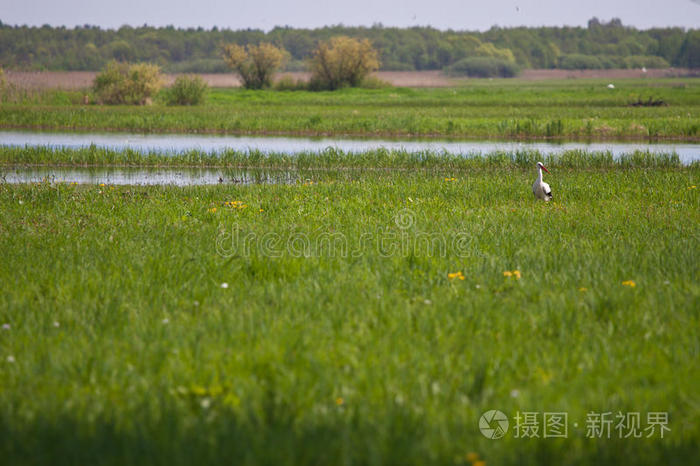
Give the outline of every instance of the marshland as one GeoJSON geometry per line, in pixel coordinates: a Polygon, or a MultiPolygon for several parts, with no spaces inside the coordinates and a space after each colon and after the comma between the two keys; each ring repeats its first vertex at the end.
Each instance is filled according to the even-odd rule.
{"type": "Polygon", "coordinates": [[[209,85],[195,105],[173,104],[174,76],[147,98],[111,105],[97,87],[5,82],[0,97],[0,456],[6,464],[247,464],[399,464],[404,465],[691,464],[700,459],[699,358],[700,346],[700,162],[700,82],[687,73],[530,80],[526,71],[515,79],[457,78],[440,73],[441,86],[402,87],[380,76],[353,87],[319,91],[288,77],[259,90],[209,85]],[[530,188],[542,161],[554,199],[537,202],[530,188]],[[491,409],[505,413],[509,423],[496,439],[491,409]],[[548,425],[544,416],[564,413],[564,424],[548,425]]]}

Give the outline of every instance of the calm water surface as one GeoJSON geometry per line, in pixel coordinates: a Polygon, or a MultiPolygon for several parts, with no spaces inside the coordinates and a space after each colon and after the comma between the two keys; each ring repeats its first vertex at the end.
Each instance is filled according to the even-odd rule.
{"type": "Polygon", "coordinates": [[[640,149],[660,153],[676,153],[684,164],[700,159],[700,144],[686,143],[602,142],[587,143],[583,142],[515,142],[481,141],[413,140],[268,137],[187,134],[183,135],[104,133],[65,133],[10,131],[0,131],[0,145],[65,147],[78,148],[93,145],[117,150],[130,149],[145,152],[175,153],[196,150],[207,152],[219,152],[225,150],[247,151],[256,150],[268,153],[283,153],[320,152],[331,147],[347,152],[361,152],[381,148],[412,152],[431,151],[465,155],[487,154],[496,151],[536,150],[546,155],[555,154],[574,149],[593,151],[611,151],[614,157],[640,149]]]}
{"type": "MultiPolygon", "coordinates": [[[[410,152],[435,151],[467,156],[502,151],[536,150],[545,155],[552,155],[575,149],[590,151],[610,151],[615,157],[638,150],[660,153],[676,153],[684,164],[700,160],[700,144],[682,143],[603,142],[585,143],[471,141],[348,139],[330,138],[250,137],[223,135],[182,135],[103,133],[68,133],[9,131],[0,131],[0,145],[13,146],[37,146],[79,148],[92,145],[118,150],[129,149],[144,152],[171,154],[195,150],[213,153],[229,150],[296,154],[322,151],[330,147],[349,153],[356,153],[382,148],[389,150],[404,150],[410,152]]],[[[299,173],[284,171],[270,171],[215,169],[170,168],[156,169],[132,168],[96,168],[19,167],[0,169],[0,181],[15,183],[50,181],[55,182],[75,182],[83,184],[172,185],[199,185],[223,183],[293,183],[299,179],[299,173]]]]}

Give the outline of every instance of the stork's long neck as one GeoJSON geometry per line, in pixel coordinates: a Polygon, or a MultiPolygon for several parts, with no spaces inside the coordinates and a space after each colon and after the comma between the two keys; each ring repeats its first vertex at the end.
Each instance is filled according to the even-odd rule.
{"type": "Polygon", "coordinates": [[[537,183],[540,184],[541,184],[543,175],[542,176],[542,171],[541,167],[538,166],[538,174],[537,183]]]}

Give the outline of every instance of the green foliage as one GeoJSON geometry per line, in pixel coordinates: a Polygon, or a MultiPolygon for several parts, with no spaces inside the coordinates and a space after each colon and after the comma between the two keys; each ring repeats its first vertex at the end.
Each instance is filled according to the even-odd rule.
{"type": "Polygon", "coordinates": [[[562,69],[568,69],[572,70],[581,69],[600,69],[604,67],[599,57],[581,54],[567,54],[560,57],[558,67],[562,69]]]}
{"type": "Polygon", "coordinates": [[[690,68],[700,68],[700,31],[696,30],[690,30],[687,34],[681,46],[677,59],[678,63],[682,66],[690,68]]]}
{"type": "Polygon", "coordinates": [[[519,69],[515,63],[511,60],[506,60],[497,58],[483,57],[471,57],[463,59],[452,65],[446,69],[447,74],[453,76],[463,76],[483,78],[492,77],[500,77],[509,78],[514,77],[519,73],[519,69]]]}
{"type": "Polygon", "coordinates": [[[162,78],[160,74],[160,68],[156,65],[142,63],[136,64],[121,63],[114,61],[109,63],[101,73],[97,75],[94,81],[93,88],[96,97],[99,103],[112,104],[144,105],[150,103],[153,96],[158,92],[162,85],[162,78]]]}
{"type": "Polygon", "coordinates": [[[274,85],[274,89],[280,91],[295,91],[308,90],[308,83],[302,80],[296,80],[290,76],[284,76],[277,80],[274,85]]]}
{"type": "Polygon", "coordinates": [[[208,85],[200,76],[192,75],[183,75],[177,77],[173,85],[168,89],[165,97],[168,105],[198,105],[204,103],[205,98],[208,90],[208,85]]]}
{"type": "Polygon", "coordinates": [[[375,76],[370,75],[365,77],[361,82],[359,87],[366,89],[380,89],[393,88],[392,84],[379,78],[375,76]]]}
{"type": "Polygon", "coordinates": [[[356,39],[344,36],[338,36],[319,44],[309,62],[309,67],[312,73],[310,88],[316,90],[334,90],[344,87],[359,87],[370,73],[379,68],[378,54],[369,41],[356,39]]]}
{"type": "Polygon", "coordinates": [[[624,57],[626,68],[640,68],[644,67],[649,69],[660,68],[667,68],[671,65],[663,57],[653,56],[644,56],[634,55],[632,56],[624,57]]]}
{"type": "Polygon", "coordinates": [[[172,73],[226,73],[230,71],[230,68],[222,58],[200,58],[176,63],[169,63],[165,68],[166,71],[172,73]]]}
{"type": "Polygon", "coordinates": [[[498,60],[507,62],[514,63],[515,61],[514,55],[510,49],[501,49],[497,47],[490,43],[482,43],[475,49],[471,55],[478,57],[493,58],[498,60]]]}
{"type": "MultiPolygon", "coordinates": [[[[301,65],[311,57],[316,44],[338,35],[370,40],[378,52],[384,70],[411,70],[442,69],[468,56],[474,56],[477,47],[486,52],[490,45],[500,50],[509,49],[520,67],[557,68],[559,54],[580,54],[601,57],[658,56],[675,66],[689,66],[697,62],[696,31],[673,28],[642,30],[621,26],[619,22],[602,23],[593,20],[589,27],[492,28],[485,32],[440,31],[429,27],[395,28],[377,25],[370,28],[335,26],[313,29],[275,28],[268,32],[257,30],[182,29],[145,27],[123,27],[117,30],[105,30],[92,26],[80,26],[73,29],[0,25],[0,63],[11,69],[88,70],[100,69],[113,59],[157,63],[170,72],[225,72],[226,68],[221,58],[220,44],[256,45],[266,42],[277,44],[289,51],[288,70],[299,70],[301,65]]],[[[625,67],[624,60],[618,60],[617,66],[625,67]]]]}

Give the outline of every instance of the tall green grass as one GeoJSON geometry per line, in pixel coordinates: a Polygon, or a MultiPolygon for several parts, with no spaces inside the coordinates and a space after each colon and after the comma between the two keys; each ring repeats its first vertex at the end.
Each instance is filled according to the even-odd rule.
{"type": "Polygon", "coordinates": [[[5,464],[417,464],[469,464],[466,454],[475,452],[489,464],[696,464],[700,458],[700,412],[698,408],[700,199],[698,167],[628,168],[620,165],[592,171],[561,166],[546,177],[556,195],[552,203],[535,202],[530,189],[535,170],[514,165],[508,170],[455,171],[448,176],[417,170],[363,170],[336,178],[316,178],[294,185],[228,185],[205,187],[74,186],[50,184],[0,185],[0,323],[10,327],[0,330],[0,457],[5,464]],[[512,418],[519,411],[566,411],[569,416],[569,439],[516,439],[511,429],[503,440],[488,440],[478,430],[478,418],[487,409],[500,409],[512,418]],[[644,427],[647,412],[668,412],[670,430],[664,438],[586,439],[588,412],[641,412],[644,427]],[[344,236],[356,254],[333,254],[318,245],[330,234],[344,236]],[[258,238],[250,250],[230,248],[235,230],[258,238]],[[432,250],[418,241],[426,235],[460,240],[432,250]],[[391,249],[392,241],[416,246],[405,250],[391,249]],[[514,269],[522,278],[503,276],[514,269]],[[461,271],[465,280],[448,276],[461,271]]]}
{"type": "Polygon", "coordinates": [[[98,166],[102,165],[147,167],[154,166],[173,166],[259,168],[324,169],[361,168],[372,169],[393,168],[408,169],[419,168],[449,170],[460,170],[490,167],[500,168],[513,167],[533,167],[539,160],[552,167],[591,168],[644,167],[680,167],[681,163],[677,154],[634,151],[615,158],[610,151],[600,151],[569,150],[559,154],[543,154],[536,150],[500,151],[462,155],[445,152],[426,151],[412,152],[401,150],[378,149],[360,152],[348,152],[330,147],[320,152],[305,152],[297,154],[269,153],[256,150],[243,151],[227,150],[219,152],[207,152],[194,150],[174,153],[146,152],[131,149],[117,150],[94,146],[76,149],[70,148],[0,146],[0,165],[49,165],[98,166]]]}
{"type": "Polygon", "coordinates": [[[113,106],[73,105],[50,101],[3,105],[0,109],[0,128],[26,128],[67,130],[159,132],[198,132],[244,134],[295,134],[312,135],[405,136],[544,139],[612,139],[617,138],[698,140],[700,124],[697,112],[700,101],[700,86],[692,79],[660,79],[656,80],[619,80],[615,89],[608,89],[604,80],[571,80],[564,82],[470,82],[469,86],[439,89],[353,89],[330,92],[279,91],[250,91],[234,89],[214,89],[209,95],[206,105],[194,107],[167,107],[162,96],[156,99],[156,105],[143,108],[113,106]],[[648,108],[629,105],[650,98],[667,102],[667,106],[648,108]]]}

